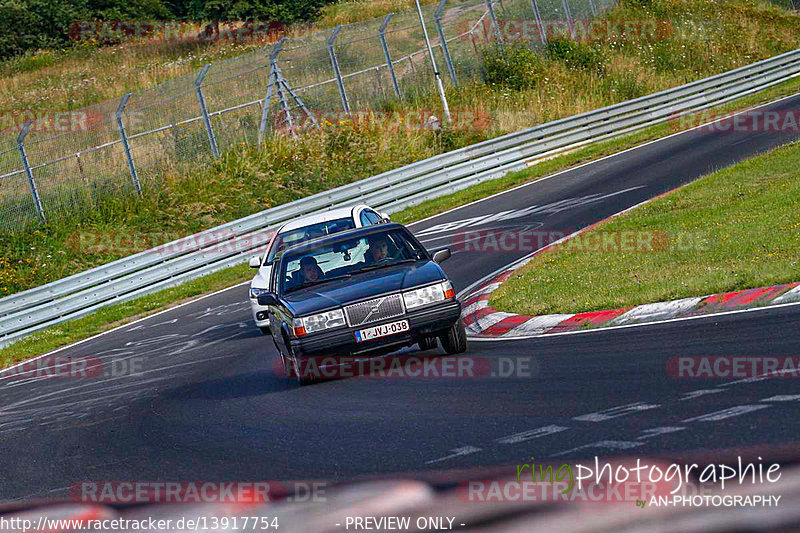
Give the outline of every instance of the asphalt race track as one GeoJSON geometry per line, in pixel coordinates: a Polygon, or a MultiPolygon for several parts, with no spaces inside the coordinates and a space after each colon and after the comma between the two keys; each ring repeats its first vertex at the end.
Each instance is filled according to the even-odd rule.
{"type": "MultiPolygon", "coordinates": [[[[273,372],[276,354],[272,342],[251,324],[246,286],[238,286],[62,350],[63,355],[99,358],[107,375],[84,379],[0,377],[0,455],[0,501],[65,496],[73,482],[134,479],[140,481],[329,479],[335,480],[515,464],[534,456],[540,461],[626,454],[677,459],[702,453],[757,453],[766,461],[785,457],[795,446],[800,400],[794,380],[674,379],[665,370],[668,358],[683,355],[800,356],[800,306],[789,306],[699,319],[510,342],[472,342],[467,356],[490,365],[491,373],[480,377],[350,378],[300,388],[273,372]]],[[[797,139],[798,134],[767,132],[716,132],[693,130],[599,161],[450,212],[411,226],[430,249],[451,245],[455,236],[466,230],[535,228],[541,231],[571,232],[727,165],[797,139]]],[[[459,291],[530,252],[456,251],[444,266],[459,291]]],[[[769,105],[770,110],[794,110],[800,106],[800,95],[769,105]]]]}

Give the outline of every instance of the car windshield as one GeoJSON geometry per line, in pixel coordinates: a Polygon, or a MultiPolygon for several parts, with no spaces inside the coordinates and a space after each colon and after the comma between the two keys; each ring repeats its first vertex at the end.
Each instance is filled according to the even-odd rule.
{"type": "Polygon", "coordinates": [[[326,283],[338,279],[346,278],[362,272],[379,269],[402,263],[412,262],[427,258],[424,251],[402,228],[358,238],[344,238],[315,247],[287,251],[280,276],[281,282],[280,291],[285,294],[308,286],[326,283]]]}
{"type": "Polygon", "coordinates": [[[355,223],[351,217],[322,222],[284,232],[277,235],[274,243],[271,247],[265,262],[267,264],[274,262],[276,258],[283,252],[289,248],[310,240],[320,237],[356,228],[355,223]]]}

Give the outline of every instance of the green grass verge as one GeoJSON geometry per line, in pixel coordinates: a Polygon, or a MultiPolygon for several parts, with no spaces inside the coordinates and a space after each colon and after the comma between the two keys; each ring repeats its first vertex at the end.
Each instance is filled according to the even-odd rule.
{"type": "Polygon", "coordinates": [[[550,252],[539,255],[502,285],[492,296],[490,305],[499,310],[531,315],[614,309],[649,303],[784,283],[800,280],[800,176],[800,144],[795,143],[713,173],[643,206],[599,225],[591,231],[569,240],[550,252]],[[606,236],[622,236],[623,232],[646,238],[640,248],[633,242],[622,252],[616,245],[598,246],[606,236]],[[653,234],[652,245],[646,245],[653,234]]]}
{"type": "MultiPolygon", "coordinates": [[[[0,369],[19,361],[42,354],[92,336],[175,305],[187,299],[206,294],[249,280],[254,273],[245,266],[236,266],[198,279],[186,284],[103,309],[89,316],[40,331],[0,351],[0,369]]],[[[551,174],[674,133],[673,125],[661,124],[626,136],[587,146],[566,154],[541,162],[523,171],[508,174],[502,178],[479,184],[450,195],[428,201],[396,213],[392,217],[396,222],[408,223],[425,218],[551,174]]],[[[800,78],[796,78],[764,91],[741,99],[714,110],[721,112],[742,109],[798,92],[800,88],[800,78]]]]}

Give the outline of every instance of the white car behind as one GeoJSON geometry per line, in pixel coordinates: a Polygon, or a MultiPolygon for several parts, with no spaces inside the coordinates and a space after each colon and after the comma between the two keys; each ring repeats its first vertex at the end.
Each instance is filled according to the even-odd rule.
{"type": "Polygon", "coordinates": [[[259,305],[257,299],[259,295],[269,291],[272,265],[276,255],[287,248],[315,238],[350,229],[364,227],[389,221],[389,216],[378,212],[367,205],[361,204],[352,207],[345,207],[299,218],[282,226],[270,242],[263,256],[255,256],[250,259],[250,267],[259,269],[250,285],[249,297],[254,321],[264,334],[269,334],[269,321],[266,314],[267,307],[259,305]]]}

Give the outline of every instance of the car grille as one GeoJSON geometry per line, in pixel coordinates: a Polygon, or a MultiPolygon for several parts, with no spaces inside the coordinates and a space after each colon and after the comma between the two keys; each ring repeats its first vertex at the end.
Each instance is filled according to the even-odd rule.
{"type": "Polygon", "coordinates": [[[404,314],[404,308],[401,294],[394,294],[362,302],[348,306],[344,308],[347,320],[350,326],[358,326],[381,320],[398,316],[404,314]]]}

